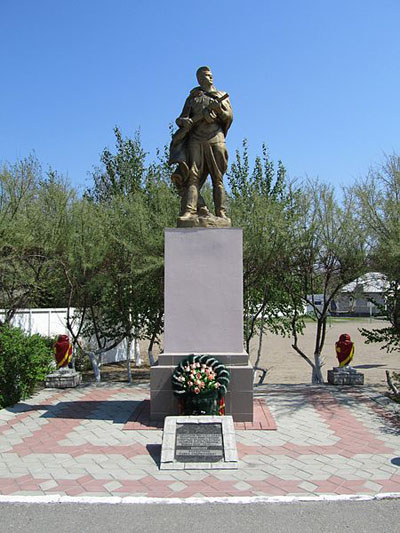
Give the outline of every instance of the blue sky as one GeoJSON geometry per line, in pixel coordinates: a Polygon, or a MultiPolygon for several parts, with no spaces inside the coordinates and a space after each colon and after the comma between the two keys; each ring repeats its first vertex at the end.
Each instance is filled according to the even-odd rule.
{"type": "Polygon", "coordinates": [[[168,125],[178,116],[189,90],[196,85],[195,70],[204,63],[212,67],[216,87],[229,92],[234,112],[234,121],[227,139],[231,161],[243,138],[247,137],[252,157],[261,152],[261,143],[266,143],[274,160],[282,159],[291,177],[316,176],[339,187],[365,174],[371,164],[382,161],[383,153],[400,152],[400,40],[398,36],[400,5],[399,0],[309,0],[221,1],[63,0],[0,0],[0,161],[11,161],[35,151],[45,168],[49,165],[69,177],[73,184],[83,187],[89,183],[88,173],[97,164],[103,147],[113,147],[113,127],[118,124],[124,135],[132,136],[139,127],[143,145],[152,160],[156,149],[169,141],[168,125]]]}

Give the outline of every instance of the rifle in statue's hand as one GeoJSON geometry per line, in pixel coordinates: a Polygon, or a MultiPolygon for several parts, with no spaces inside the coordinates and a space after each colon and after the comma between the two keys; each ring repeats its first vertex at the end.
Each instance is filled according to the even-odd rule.
{"type": "Polygon", "coordinates": [[[229,98],[229,94],[225,92],[225,94],[219,97],[212,97],[213,99],[207,107],[200,113],[190,118],[190,122],[188,121],[187,125],[181,126],[174,134],[172,138],[172,143],[174,144],[183,140],[196,123],[200,122],[200,121],[204,120],[204,112],[206,111],[210,112],[213,111],[212,106],[213,103],[220,103],[229,98]]]}

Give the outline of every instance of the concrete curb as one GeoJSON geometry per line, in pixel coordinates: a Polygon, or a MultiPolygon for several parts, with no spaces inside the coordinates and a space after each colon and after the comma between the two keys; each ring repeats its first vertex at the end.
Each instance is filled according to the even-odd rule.
{"type": "Polygon", "coordinates": [[[46,496],[0,496],[0,503],[47,504],[129,504],[162,504],[166,505],[183,504],[187,504],[198,505],[210,503],[221,504],[241,504],[274,503],[283,503],[287,504],[305,502],[353,501],[376,501],[388,499],[400,499],[400,492],[393,493],[379,493],[374,495],[358,494],[346,495],[324,494],[317,496],[284,496],[266,497],[262,496],[246,497],[213,497],[169,498],[131,497],[78,497],[59,495],[55,494],[46,496]]]}

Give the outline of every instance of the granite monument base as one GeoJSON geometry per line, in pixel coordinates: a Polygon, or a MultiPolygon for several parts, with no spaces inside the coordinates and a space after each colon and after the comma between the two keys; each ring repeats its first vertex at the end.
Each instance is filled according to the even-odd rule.
{"type": "Polygon", "coordinates": [[[334,385],[364,385],[364,374],[356,371],[356,370],[350,367],[335,367],[331,370],[328,370],[328,383],[334,385]]]}
{"type": "Polygon", "coordinates": [[[46,376],[45,386],[48,388],[72,388],[76,387],[81,383],[82,379],[82,375],[75,370],[67,368],[68,369],[60,369],[53,373],[46,376]]]}
{"type": "Polygon", "coordinates": [[[231,374],[231,380],[226,398],[226,415],[232,415],[234,421],[253,421],[253,370],[249,362],[247,353],[243,351],[243,281],[242,230],[237,228],[179,228],[165,230],[165,310],[164,349],[158,360],[158,365],[151,368],[151,420],[161,420],[170,415],[179,415],[178,403],[172,392],[171,376],[179,362],[191,354],[206,354],[217,358],[227,367],[231,374]]]}
{"type": "MultiPolygon", "coordinates": [[[[245,360],[242,365],[235,365],[229,364],[229,356],[224,357],[219,354],[215,355],[226,367],[230,371],[231,378],[225,398],[225,415],[232,415],[234,422],[249,422],[253,421],[253,368],[247,361],[249,357],[244,358],[245,360]]],[[[151,368],[151,419],[155,421],[162,420],[167,416],[179,415],[179,407],[177,398],[173,395],[171,378],[176,366],[184,356],[180,356],[176,364],[170,365],[157,365],[151,368]]]]}

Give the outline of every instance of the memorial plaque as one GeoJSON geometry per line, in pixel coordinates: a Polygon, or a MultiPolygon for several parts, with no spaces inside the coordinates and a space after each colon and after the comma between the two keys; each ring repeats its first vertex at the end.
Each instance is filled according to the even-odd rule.
{"type": "Polygon", "coordinates": [[[164,425],[160,463],[160,470],[183,470],[206,469],[238,469],[238,458],[236,446],[235,433],[232,416],[220,416],[212,415],[192,416],[176,416],[166,417],[164,425]]]}
{"type": "Polygon", "coordinates": [[[175,460],[186,463],[193,462],[197,463],[202,462],[218,462],[224,458],[223,447],[222,425],[214,423],[201,424],[189,423],[184,424],[177,424],[176,431],[175,454],[175,460]]]}

